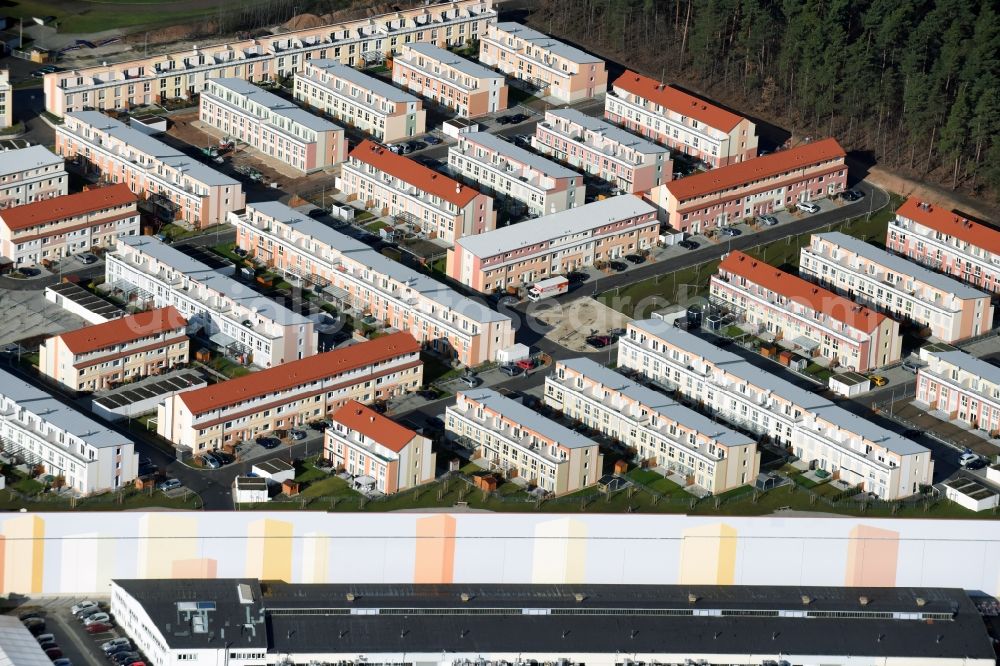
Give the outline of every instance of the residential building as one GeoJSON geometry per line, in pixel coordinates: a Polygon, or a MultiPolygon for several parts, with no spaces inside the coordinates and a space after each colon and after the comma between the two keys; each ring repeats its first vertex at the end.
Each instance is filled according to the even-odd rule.
{"type": "Polygon", "coordinates": [[[758,156],[758,141],[755,124],[748,119],[677,88],[627,69],[613,84],[605,99],[605,117],[615,123],[714,168],[753,159],[758,156]]]}
{"type": "Polygon", "coordinates": [[[480,36],[479,60],[482,64],[496,69],[513,78],[525,81],[539,89],[542,95],[559,103],[572,103],[604,94],[607,88],[607,71],[603,60],[518,23],[510,22],[491,23],[480,36]]]}
{"type": "Polygon", "coordinates": [[[187,321],[176,308],[169,306],[149,311],[145,311],[67,332],[47,338],[40,348],[39,371],[75,391],[99,391],[121,383],[166,371],[189,360],[189,340],[186,333],[187,321]]]}
{"type": "Polygon", "coordinates": [[[116,240],[121,237],[138,235],[140,231],[138,200],[125,184],[117,184],[0,210],[0,254],[13,260],[15,265],[32,265],[48,260],[54,261],[95,248],[113,248],[116,240]]]}
{"type": "Polygon", "coordinates": [[[398,54],[393,57],[392,74],[393,82],[444,107],[455,111],[459,117],[472,118],[507,109],[508,93],[504,75],[461,57],[447,50],[430,43],[415,43],[403,46],[398,54]]]}
{"type": "Polygon", "coordinates": [[[717,494],[754,482],[758,476],[760,455],[754,440],[725,426],[714,422],[709,418],[586,357],[556,361],[554,372],[546,376],[544,401],[549,406],[635,451],[635,457],[648,467],[660,467],[682,476],[706,491],[717,494]]]}
{"type": "Polygon", "coordinates": [[[307,107],[316,109],[338,122],[356,128],[383,143],[391,143],[426,132],[426,112],[419,98],[377,78],[363,73],[336,60],[309,60],[294,78],[294,98],[307,107]]]}
{"type": "Polygon", "coordinates": [[[987,332],[993,328],[993,308],[989,294],[878,248],[864,241],[839,232],[812,234],[810,243],[800,250],[800,274],[847,296],[852,300],[891,314],[900,321],[912,321],[929,328],[931,336],[942,342],[952,342],[987,332]]]}
{"type": "Polygon", "coordinates": [[[630,322],[619,342],[617,365],[634,371],[655,385],[694,405],[706,413],[787,450],[802,461],[864,491],[886,500],[895,500],[913,495],[933,482],[933,464],[930,451],[913,441],[874,423],[868,418],[843,409],[817,393],[794,384],[663,320],[650,319],[630,322]]]}
{"type": "Polygon", "coordinates": [[[343,128],[313,114],[278,96],[240,78],[221,78],[208,80],[200,94],[199,120],[267,158],[274,159],[304,173],[310,173],[339,163],[346,159],[347,143],[343,128]]]}
{"type": "Polygon", "coordinates": [[[946,208],[911,197],[902,204],[889,224],[886,240],[887,249],[932,269],[949,275],[965,283],[993,294],[1000,294],[1000,229],[969,219],[946,208]]]}
{"type": "Polygon", "coordinates": [[[446,269],[448,276],[482,293],[530,285],[535,281],[652,248],[657,242],[660,224],[657,220],[655,208],[634,195],[621,195],[584,205],[578,208],[507,226],[488,233],[460,239],[448,253],[446,269]]]}
{"type": "Polygon", "coordinates": [[[474,458],[508,478],[519,477],[551,494],[562,495],[596,484],[603,473],[603,456],[596,442],[543,416],[519,402],[490,389],[483,388],[458,392],[455,404],[446,408],[445,427],[450,437],[475,451],[474,458]]]}
{"type": "Polygon", "coordinates": [[[420,345],[407,333],[397,332],[335,350],[317,354],[202,388],[173,395],[165,399],[157,408],[157,433],[171,442],[196,454],[253,439],[273,432],[302,426],[311,421],[325,419],[350,400],[366,402],[393,397],[414,390],[422,384],[423,364],[419,357],[420,345]]]}
{"type": "MultiPolygon", "coordinates": [[[[175,578],[110,581],[110,610],[126,635],[157,666],[205,665],[228,661],[231,666],[272,665],[285,661],[401,663],[407,658],[428,666],[554,660],[557,654],[568,663],[607,666],[620,662],[622,640],[628,640],[629,658],[640,663],[683,664],[693,656],[707,664],[760,663],[920,666],[994,666],[993,640],[977,605],[964,590],[933,587],[814,587],[798,585],[660,585],[564,583],[541,584],[475,583],[416,585],[399,583],[297,584],[251,578],[175,578]],[[246,627],[239,642],[220,641],[221,631],[234,627],[246,627]],[[177,624],[179,616],[199,629],[195,632],[177,624]]],[[[688,530],[675,538],[701,545],[723,544],[723,551],[663,546],[664,566],[680,558],[696,572],[732,571],[734,528],[715,522],[713,535],[688,530]]],[[[583,532],[575,518],[559,516],[538,529],[567,527],[577,531],[546,533],[559,556],[586,538],[603,544],[605,535],[583,532]]],[[[503,571],[503,553],[489,552],[488,565],[497,576],[503,571]]],[[[450,571],[450,552],[433,560],[438,570],[450,571]]],[[[471,538],[494,536],[485,519],[471,538]]],[[[419,539],[418,542],[451,544],[454,535],[419,539]]],[[[401,567],[402,550],[385,556],[401,567]]],[[[779,535],[756,543],[785,545],[779,535]]],[[[303,539],[277,536],[270,541],[300,543],[303,539]]],[[[850,554],[877,543],[872,536],[850,554]]],[[[608,516],[610,537],[619,518],[608,516]]],[[[303,538],[326,542],[324,535],[307,535],[303,538]]],[[[644,538],[669,538],[647,531],[644,538]]],[[[815,543],[818,553],[831,545],[815,543]]]]}
{"type": "Polygon", "coordinates": [[[383,255],[362,242],[277,202],[250,204],[244,216],[230,216],[237,233],[236,243],[251,256],[282,272],[292,281],[303,281],[324,288],[324,293],[341,307],[362,316],[369,315],[396,329],[408,331],[426,348],[470,367],[496,360],[499,351],[514,344],[514,332],[510,318],[458,293],[440,282],[383,255]]]}
{"type": "Polygon", "coordinates": [[[395,216],[400,222],[408,222],[432,239],[449,246],[462,237],[490,231],[496,227],[496,214],[490,197],[449,177],[366,139],[352,150],[342,168],[341,188],[344,193],[363,201],[367,208],[380,208],[381,214],[395,216]]]}
{"type": "Polygon", "coordinates": [[[0,128],[5,128],[10,127],[14,124],[13,115],[13,88],[10,82],[10,73],[8,69],[0,70],[0,128]]]}
{"type": "Polygon", "coordinates": [[[189,322],[189,331],[200,335],[239,360],[266,368],[309,357],[317,352],[317,337],[312,320],[277,303],[225,274],[152,237],[141,236],[119,239],[116,252],[106,255],[105,284],[133,305],[142,308],[176,307],[189,322]]]}
{"type": "Polygon", "coordinates": [[[284,78],[302,70],[308,61],[330,59],[351,66],[378,63],[407,43],[426,42],[444,46],[459,46],[479,38],[497,15],[490,0],[456,0],[432,4],[426,4],[385,14],[326,24],[311,28],[278,32],[210,45],[200,44],[187,49],[57,72],[44,76],[45,110],[57,116],[86,109],[128,109],[138,105],[158,104],[169,99],[189,99],[200,92],[209,79],[231,77],[260,81],[284,78]]]}
{"type": "Polygon", "coordinates": [[[225,214],[245,208],[245,195],[239,182],[146,134],[96,111],[85,111],[66,114],[63,124],[56,126],[56,151],[62,156],[78,161],[81,169],[88,174],[97,174],[107,183],[126,183],[132,192],[158,207],[161,217],[198,229],[225,222],[225,214]]]}
{"type": "Polygon", "coordinates": [[[84,495],[123,488],[137,478],[138,458],[132,441],[12,374],[0,369],[0,429],[5,455],[20,459],[29,466],[42,465],[47,475],[64,480],[67,488],[84,495]]]}
{"type": "Polygon", "coordinates": [[[65,169],[65,160],[40,144],[24,148],[0,152],[0,209],[22,205],[68,194],[68,176],[65,169]]]}
{"type": "Polygon", "coordinates": [[[536,132],[531,145],[537,151],[606,181],[623,193],[640,194],[671,180],[673,164],[668,149],[632,134],[614,125],[571,108],[547,110],[544,121],[536,124],[536,132]]]}
{"type": "Polygon", "coordinates": [[[448,162],[452,173],[477,183],[481,189],[491,193],[497,198],[514,200],[533,217],[559,212],[585,204],[585,185],[581,174],[487,132],[467,132],[459,135],[457,144],[448,148],[448,162]]]}
{"type": "Polygon", "coordinates": [[[846,154],[835,139],[829,138],[671,181],[652,190],[649,199],[661,209],[662,220],[675,230],[695,234],[734,224],[746,219],[783,210],[800,202],[810,201],[838,193],[846,188],[847,175],[846,154]]]}
{"type": "Polygon", "coordinates": [[[992,437],[1000,436],[1000,367],[945,344],[930,344],[920,348],[919,355],[924,364],[918,368],[915,399],[928,410],[943,412],[948,420],[962,422],[968,428],[986,431],[992,437]]]}
{"type": "Polygon", "coordinates": [[[784,346],[800,349],[808,357],[818,356],[827,360],[830,367],[845,367],[862,373],[898,361],[903,344],[897,321],[792,274],[778,269],[739,251],[733,251],[724,257],[710,283],[711,300],[738,315],[741,328],[756,334],[770,336],[784,346]]]}
{"type": "Polygon", "coordinates": [[[432,481],[435,477],[436,454],[432,453],[432,440],[404,426],[360,403],[353,400],[346,403],[330,417],[331,425],[325,431],[323,456],[337,468],[342,468],[355,477],[368,476],[374,481],[374,489],[387,496],[432,481]]]}

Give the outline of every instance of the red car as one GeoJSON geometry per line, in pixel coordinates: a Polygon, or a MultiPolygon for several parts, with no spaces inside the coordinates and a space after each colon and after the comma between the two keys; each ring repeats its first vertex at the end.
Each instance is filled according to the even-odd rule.
{"type": "Polygon", "coordinates": [[[52,660],[58,659],[63,657],[63,654],[60,648],[56,647],[51,647],[44,650],[45,654],[52,660]]]}
{"type": "Polygon", "coordinates": [[[89,633],[94,634],[102,633],[110,631],[114,628],[114,624],[98,622],[100,623],[95,623],[85,626],[85,630],[89,633]]]}
{"type": "Polygon", "coordinates": [[[529,370],[534,368],[535,364],[534,360],[530,359],[523,359],[516,362],[517,366],[525,370],[529,370]]]}

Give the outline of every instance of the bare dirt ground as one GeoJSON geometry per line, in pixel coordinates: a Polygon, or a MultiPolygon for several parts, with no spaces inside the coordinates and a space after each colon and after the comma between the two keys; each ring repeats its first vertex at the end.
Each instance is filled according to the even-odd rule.
{"type": "Polygon", "coordinates": [[[564,304],[552,301],[542,301],[529,307],[528,312],[552,328],[544,337],[572,351],[581,352],[591,352],[598,351],[586,344],[586,338],[591,335],[604,335],[614,328],[624,328],[631,318],[591,298],[583,298],[564,304]]]}
{"type": "Polygon", "coordinates": [[[914,196],[931,203],[967,213],[981,219],[997,222],[996,211],[984,201],[955,192],[942,187],[917,181],[891,172],[876,166],[870,170],[866,179],[870,182],[889,191],[898,193],[907,197],[914,196]]]}

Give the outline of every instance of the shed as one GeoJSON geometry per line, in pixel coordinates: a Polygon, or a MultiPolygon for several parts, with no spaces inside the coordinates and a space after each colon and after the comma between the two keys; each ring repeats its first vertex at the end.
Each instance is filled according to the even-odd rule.
{"type": "Polygon", "coordinates": [[[299,494],[300,490],[300,485],[297,481],[291,480],[287,480],[281,483],[281,490],[284,495],[291,497],[299,494]]]}
{"type": "Polygon", "coordinates": [[[496,490],[498,486],[498,481],[496,477],[492,475],[473,476],[473,482],[476,487],[486,492],[492,492],[496,490]]]}
{"type": "Polygon", "coordinates": [[[453,118],[442,123],[442,130],[445,135],[457,140],[460,134],[471,132],[478,132],[482,127],[478,122],[464,118],[453,118]]]}
{"type": "Polygon", "coordinates": [[[498,351],[496,360],[500,363],[513,363],[530,357],[530,348],[522,343],[517,343],[513,345],[498,351]]]}
{"type": "Polygon", "coordinates": [[[241,477],[234,478],[233,489],[233,499],[235,503],[248,503],[267,502],[269,498],[268,494],[267,483],[264,479],[255,477],[241,477]]]}
{"type": "Polygon", "coordinates": [[[944,483],[945,496],[950,500],[971,511],[978,512],[997,507],[1000,502],[1000,496],[996,492],[969,478],[959,477],[944,483]]]}
{"type": "Polygon", "coordinates": [[[295,476],[295,467],[285,460],[277,459],[272,459],[258,463],[255,463],[252,467],[252,472],[258,477],[264,480],[268,483],[281,484],[286,481],[293,480],[295,476]]]}
{"type": "Polygon", "coordinates": [[[131,117],[128,124],[134,129],[145,134],[152,135],[162,134],[168,130],[168,123],[167,119],[160,116],[152,115],[141,117],[131,117]]]}
{"type": "Polygon", "coordinates": [[[756,489],[763,491],[767,491],[772,489],[777,486],[779,479],[778,475],[773,473],[762,473],[764,472],[758,474],[754,484],[756,489]]]}
{"type": "Polygon", "coordinates": [[[1000,485],[1000,463],[995,463],[988,467],[986,471],[986,479],[991,482],[1000,485]]]}
{"type": "Polygon", "coordinates": [[[847,397],[852,397],[869,391],[871,387],[871,382],[867,377],[856,372],[846,372],[833,375],[829,378],[828,385],[831,390],[839,395],[847,397]]]}

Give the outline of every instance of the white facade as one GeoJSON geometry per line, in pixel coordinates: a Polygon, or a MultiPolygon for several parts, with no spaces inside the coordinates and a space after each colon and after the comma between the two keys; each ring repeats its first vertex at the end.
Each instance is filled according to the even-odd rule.
{"type": "Polygon", "coordinates": [[[208,336],[222,334],[217,340],[232,346],[237,353],[251,355],[253,364],[263,367],[270,367],[316,354],[317,338],[312,319],[293,312],[222,273],[216,271],[152,237],[142,236],[120,239],[115,253],[106,255],[106,284],[120,289],[137,303],[151,307],[175,306],[188,320],[190,333],[200,328],[208,336]]]}
{"type": "Polygon", "coordinates": [[[619,338],[618,367],[634,370],[666,390],[676,391],[687,399],[702,405],[704,410],[790,450],[797,457],[831,473],[835,477],[884,499],[892,500],[910,496],[932,483],[933,463],[929,450],[910,440],[883,428],[779,377],[764,371],[735,355],[660,320],[649,319],[629,323],[626,335],[619,338]]]}
{"type": "Polygon", "coordinates": [[[0,207],[4,208],[21,205],[68,194],[68,176],[66,172],[64,159],[42,146],[36,145],[25,148],[0,152],[0,207]]]}
{"type": "Polygon", "coordinates": [[[137,476],[138,458],[132,441],[96,422],[15,376],[0,370],[0,433],[6,455],[20,455],[28,465],[42,464],[47,475],[64,478],[67,486],[81,494],[117,490],[131,483],[137,476]]]}

